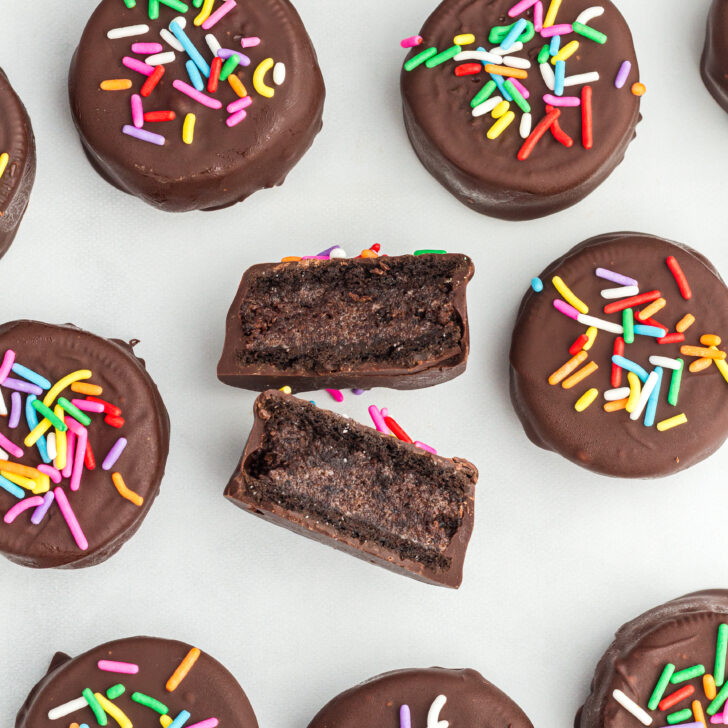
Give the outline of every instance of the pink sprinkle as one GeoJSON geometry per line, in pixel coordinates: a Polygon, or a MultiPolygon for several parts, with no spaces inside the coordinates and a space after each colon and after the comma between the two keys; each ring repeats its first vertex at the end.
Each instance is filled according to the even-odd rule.
{"type": "Polygon", "coordinates": [[[144,123],[143,114],[143,108],[141,96],[138,94],[132,94],[131,99],[131,111],[133,123],[136,128],[142,128],[144,123]]]}
{"type": "Polygon", "coordinates": [[[87,412],[96,413],[104,413],[104,405],[96,402],[86,400],[76,399],[72,399],[71,402],[75,406],[80,410],[87,412]]]}
{"type": "Polygon", "coordinates": [[[210,97],[198,91],[190,85],[178,79],[173,81],[173,87],[180,91],[199,103],[213,109],[218,109],[222,108],[222,103],[218,100],[210,97]]]}
{"type": "Polygon", "coordinates": [[[246,110],[241,110],[229,116],[226,121],[226,125],[231,128],[235,126],[241,122],[246,118],[247,114],[246,110]]]}
{"type": "Polygon", "coordinates": [[[110,672],[133,675],[139,673],[139,667],[137,664],[125,662],[105,660],[98,660],[97,665],[99,670],[110,672]]]}
{"type": "Polygon", "coordinates": [[[578,107],[581,103],[580,98],[575,96],[570,96],[558,97],[551,94],[545,94],[543,97],[544,102],[548,105],[566,107],[578,107]]]}
{"type": "Polygon", "coordinates": [[[534,27],[536,32],[541,32],[543,28],[543,16],[544,14],[542,0],[538,0],[534,7],[533,15],[534,21],[534,27]]]}
{"type": "Polygon", "coordinates": [[[32,508],[36,508],[43,505],[44,499],[40,496],[31,496],[33,497],[23,499],[17,503],[7,511],[4,517],[4,523],[9,524],[13,523],[16,518],[23,512],[32,508]]]}
{"type": "Polygon", "coordinates": [[[79,490],[84,467],[84,461],[88,437],[88,432],[86,428],[71,417],[65,419],[70,430],[75,433],[76,437],[74,460],[70,483],[70,489],[75,492],[79,490]]]}
{"type": "Polygon", "coordinates": [[[248,48],[258,46],[261,42],[259,37],[252,36],[254,37],[245,37],[241,39],[241,44],[242,48],[248,48]]]}
{"type": "Polygon", "coordinates": [[[246,108],[252,104],[252,99],[249,95],[242,98],[232,102],[226,107],[229,114],[230,112],[231,114],[246,108]]]}
{"type": "Polygon", "coordinates": [[[56,484],[60,483],[62,479],[62,475],[60,471],[56,468],[46,464],[42,463],[37,466],[37,470],[42,473],[49,476],[52,481],[56,484]]]}
{"type": "Polygon", "coordinates": [[[525,99],[529,98],[530,94],[528,90],[518,79],[510,77],[509,79],[511,82],[518,90],[525,99]]]}
{"type": "Polygon", "coordinates": [[[568,304],[564,301],[560,299],[555,299],[553,302],[554,307],[560,312],[570,318],[577,320],[579,313],[576,309],[568,304]]]}
{"type": "Polygon", "coordinates": [[[217,718],[212,718],[187,726],[187,728],[216,728],[219,722],[217,718]]]}
{"type": "Polygon", "coordinates": [[[0,384],[2,384],[10,373],[12,367],[15,362],[15,352],[9,348],[5,353],[2,364],[0,366],[0,384]]]}
{"type": "Polygon", "coordinates": [[[144,55],[149,55],[159,53],[163,51],[163,47],[162,44],[154,42],[137,42],[132,44],[131,49],[133,53],[144,55]]]}
{"type": "Polygon", "coordinates": [[[0,448],[1,448],[17,458],[23,457],[23,450],[12,442],[0,432],[0,448]]]}
{"type": "Polygon", "coordinates": [[[723,721],[724,717],[722,713],[721,714],[713,715],[710,719],[711,724],[723,724],[723,721]]]}
{"type": "Polygon", "coordinates": [[[327,256],[318,255],[314,255],[312,256],[303,256],[302,255],[301,260],[328,260],[331,259],[327,256]]]}
{"type": "Polygon", "coordinates": [[[391,434],[389,429],[384,421],[382,414],[379,409],[375,405],[371,405],[368,409],[370,415],[372,419],[377,430],[382,433],[387,435],[391,434]]]}
{"type": "Polygon", "coordinates": [[[344,398],[343,394],[340,390],[334,389],[326,389],[326,390],[336,402],[343,402],[344,398]]]}
{"type": "Polygon", "coordinates": [[[412,36],[404,39],[400,41],[401,48],[408,48],[415,47],[421,44],[423,41],[422,37],[418,35],[412,36]]]}
{"type": "Polygon", "coordinates": [[[54,489],[55,498],[61,512],[78,547],[84,551],[88,549],[88,542],[79,524],[74,512],[71,507],[67,497],[61,486],[59,486],[54,489]]]}
{"type": "Polygon", "coordinates": [[[511,17],[515,17],[523,12],[528,9],[535,4],[537,0],[521,0],[508,10],[508,15],[511,17]]]}
{"type": "Polygon", "coordinates": [[[414,443],[415,447],[417,447],[433,454],[437,454],[437,451],[435,449],[428,445],[419,441],[415,441],[414,443]]]}
{"type": "Polygon", "coordinates": [[[69,478],[72,474],[75,451],[76,436],[75,432],[69,430],[66,434],[67,443],[66,448],[66,462],[65,466],[62,470],[62,474],[64,478],[69,478]]]}
{"type": "Polygon", "coordinates": [[[552,37],[558,35],[565,35],[573,32],[572,25],[568,24],[559,24],[544,28],[540,32],[542,37],[545,38],[552,37]]]}
{"type": "Polygon", "coordinates": [[[208,30],[214,26],[223,17],[237,5],[236,0],[226,0],[226,2],[213,13],[203,22],[202,27],[204,30],[208,30]]]}
{"type": "Polygon", "coordinates": [[[154,67],[139,60],[125,55],[122,60],[123,65],[130,69],[140,73],[146,76],[150,76],[154,72],[154,67]]]}

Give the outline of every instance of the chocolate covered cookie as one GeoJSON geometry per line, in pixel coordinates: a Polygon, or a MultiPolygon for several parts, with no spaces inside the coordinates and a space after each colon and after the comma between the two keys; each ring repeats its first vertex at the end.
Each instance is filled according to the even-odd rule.
{"type": "Polygon", "coordinates": [[[687,247],[653,236],[634,233],[614,233],[593,238],[575,247],[534,279],[521,304],[514,329],[510,357],[511,400],[531,441],[595,472],[614,476],[648,478],[668,475],[699,462],[719,448],[728,435],[728,366],[722,340],[728,335],[728,290],[713,266],[702,255],[687,247]]]}
{"type": "Polygon", "coordinates": [[[159,393],[144,364],[133,352],[134,343],[103,339],[70,325],[58,326],[32,321],[16,321],[0,326],[0,536],[0,554],[20,564],[36,568],[92,566],[109,558],[137,531],[157,495],[165,467],[169,445],[169,418],[159,393]]]}
{"type": "Polygon", "coordinates": [[[712,723],[724,724],[728,691],[726,679],[726,648],[728,644],[728,590],[711,590],[689,594],[652,609],[622,626],[596,668],[589,697],[577,714],[575,728],[634,728],[640,725],[657,727],[678,724],[684,728],[704,728],[712,723]]]}
{"type": "Polygon", "coordinates": [[[701,74],[705,85],[711,94],[724,110],[728,113],[728,0],[713,0],[708,17],[705,44],[701,62],[701,74]]]}
{"type": "Polygon", "coordinates": [[[15,728],[35,728],[42,725],[61,728],[117,725],[121,728],[136,726],[161,726],[165,728],[211,728],[226,726],[238,728],[257,728],[258,724],[251,705],[239,684],[226,668],[205,652],[179,641],[148,637],[135,637],[107,643],[74,658],[62,653],[55,655],[45,676],[33,689],[17,715],[15,728]]]}
{"type": "Polygon", "coordinates": [[[69,82],[71,110],[84,149],[93,166],[108,182],[156,207],[168,211],[209,210],[233,205],[260,189],[280,185],[320,132],[325,90],[316,55],[299,15],[287,0],[157,0],[146,2],[103,0],[89,20],[71,64],[69,82]]]}
{"type": "Polygon", "coordinates": [[[481,728],[532,728],[531,722],[514,701],[473,669],[459,669],[430,668],[426,669],[404,669],[382,674],[344,692],[329,702],[310,723],[308,728],[370,728],[375,725],[379,728],[433,728],[477,726],[481,728]]]}
{"type": "Polygon", "coordinates": [[[473,525],[475,484],[478,476],[476,467],[464,459],[439,457],[429,446],[413,442],[390,417],[381,418],[378,409],[374,415],[383,433],[279,391],[268,391],[256,398],[254,424],[241,459],[224,493],[231,502],[255,515],[370,562],[429,583],[456,588],[461,584],[463,563],[473,525]]]}
{"type": "Polygon", "coordinates": [[[531,219],[557,212],[580,201],[602,183],[623,158],[639,120],[639,97],[645,89],[638,81],[637,61],[628,24],[610,0],[594,4],[589,0],[444,0],[428,19],[418,36],[403,40],[403,46],[411,48],[400,77],[405,126],[415,152],[428,171],[459,200],[478,212],[509,220],[531,219]]]}
{"type": "Polygon", "coordinates": [[[26,210],[35,178],[36,168],[36,154],[35,141],[30,119],[23,104],[13,89],[5,73],[0,68],[0,259],[6,253],[13,241],[26,210]]]}

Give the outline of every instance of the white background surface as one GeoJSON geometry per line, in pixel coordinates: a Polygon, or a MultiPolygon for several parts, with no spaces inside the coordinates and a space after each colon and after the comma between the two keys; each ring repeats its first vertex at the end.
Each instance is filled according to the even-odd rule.
{"type": "Polygon", "coordinates": [[[728,159],[728,119],[703,88],[697,72],[708,2],[625,0],[619,3],[633,30],[646,93],[642,121],[625,161],[597,191],[576,207],[540,221],[507,224],[481,216],[460,205],[425,172],[411,150],[401,123],[398,77],[404,54],[397,41],[417,32],[434,5],[418,0],[354,2],[299,0],[297,5],[317,48],[328,90],[323,132],[282,188],[258,193],[241,205],[216,213],[163,214],[108,186],[91,170],[78,145],[66,101],[66,69],[94,0],[67,2],[4,0],[0,61],[30,111],[38,143],[38,175],[29,210],[16,242],[0,265],[0,317],[75,323],[101,335],[142,340],[137,348],[162,392],[172,419],[171,453],[160,496],[137,536],[106,564],[77,572],[27,570],[0,559],[0,724],[7,725],[57,648],[75,654],[107,640],[142,633],[184,639],[215,655],[236,675],[251,699],[262,728],[304,728],[320,707],[343,689],[387,669],[435,664],[476,668],[520,703],[537,728],[568,727],[587,692],[593,668],[616,628],[645,609],[691,590],[725,585],[726,449],[684,474],[654,482],[618,481],[591,474],[528,442],[508,401],[507,354],[514,313],[529,279],[573,244],[599,233],[628,228],[692,244],[728,275],[725,166],[728,159]],[[480,467],[475,525],[461,590],[452,592],[399,577],[250,517],[221,497],[250,428],[253,394],[217,383],[214,370],[222,347],[224,318],[243,271],[251,264],[340,244],[352,255],[376,241],[391,255],[431,246],[470,254],[477,274],[469,290],[473,351],[466,375],[435,389],[406,392],[381,390],[335,405],[324,392],[316,401],[367,423],[367,405],[387,406],[406,429],[446,454],[467,457],[480,467]]]}

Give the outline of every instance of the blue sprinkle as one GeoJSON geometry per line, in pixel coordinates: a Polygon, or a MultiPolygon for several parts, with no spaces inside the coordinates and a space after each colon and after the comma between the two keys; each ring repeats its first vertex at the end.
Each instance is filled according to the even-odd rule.
{"type": "Polygon", "coordinates": [[[661,338],[666,335],[666,331],[658,327],[651,326],[647,325],[635,324],[634,327],[634,333],[637,335],[641,335],[653,337],[657,338],[661,338]]]}
{"type": "MultiPolygon", "coordinates": [[[[37,426],[39,422],[36,410],[32,405],[32,402],[38,398],[34,395],[28,395],[26,399],[25,413],[28,426],[31,431],[37,426]]],[[[51,462],[51,459],[48,455],[45,436],[41,436],[36,443],[38,450],[43,462],[47,464],[51,462]]]]}
{"type": "Polygon", "coordinates": [[[188,60],[185,64],[186,69],[191,82],[195,89],[199,91],[203,91],[205,87],[202,77],[197,67],[192,60],[188,60]]]}
{"type": "Polygon", "coordinates": [[[555,70],[554,93],[558,96],[562,96],[564,92],[565,70],[566,65],[565,61],[557,61],[555,64],[555,70]]]}
{"type": "Polygon", "coordinates": [[[189,719],[191,715],[187,710],[182,710],[167,728],[181,728],[189,719]]]}
{"type": "Polygon", "coordinates": [[[51,383],[46,379],[32,370],[18,363],[14,363],[12,367],[12,371],[19,376],[36,385],[45,390],[50,389],[51,383]]]}
{"type": "Polygon", "coordinates": [[[501,40],[500,48],[506,51],[514,44],[527,27],[527,20],[521,17],[512,27],[511,29],[502,41],[501,40]]]}
{"type": "Polygon", "coordinates": [[[176,21],[172,21],[169,26],[170,31],[172,32],[183,47],[185,51],[195,64],[204,76],[209,77],[210,73],[210,67],[182,28],[176,21]]]}
{"type": "Polygon", "coordinates": [[[558,52],[560,48],[561,38],[559,35],[554,35],[551,40],[549,47],[549,52],[551,56],[555,56],[558,52]]]}
{"type": "Polygon", "coordinates": [[[649,374],[640,365],[622,356],[616,355],[612,355],[612,362],[621,368],[636,374],[642,383],[646,382],[649,374]]]}
{"type": "Polygon", "coordinates": [[[489,74],[495,82],[498,87],[501,94],[507,101],[512,101],[512,97],[506,89],[504,84],[504,80],[501,76],[494,74],[489,74]]]}
{"type": "Polygon", "coordinates": [[[654,425],[656,413],[663,376],[663,369],[660,367],[656,367],[654,371],[657,373],[658,377],[656,384],[650,395],[646,406],[644,418],[644,425],[647,427],[651,427],[654,425]]]}
{"type": "Polygon", "coordinates": [[[10,481],[6,478],[0,474],[0,487],[6,491],[11,495],[19,499],[23,499],[25,496],[25,491],[20,487],[10,481]]]}
{"type": "Polygon", "coordinates": [[[543,283],[539,277],[534,277],[531,281],[531,286],[534,292],[539,293],[543,291],[543,283]]]}

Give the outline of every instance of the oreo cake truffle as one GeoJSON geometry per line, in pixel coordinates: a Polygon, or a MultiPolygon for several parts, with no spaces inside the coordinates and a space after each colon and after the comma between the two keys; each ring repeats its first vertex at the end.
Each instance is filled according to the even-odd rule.
{"type": "Polygon", "coordinates": [[[477,726],[481,728],[532,728],[532,724],[523,711],[504,693],[472,669],[458,669],[430,668],[426,669],[404,669],[382,674],[344,692],[329,702],[310,723],[308,728],[372,728],[441,728],[448,725],[461,728],[477,726]]]}
{"type": "Polygon", "coordinates": [[[724,110],[728,113],[728,0],[713,0],[708,17],[705,45],[701,62],[701,74],[705,85],[711,94],[724,110]]]}
{"type": "Polygon", "coordinates": [[[102,0],[86,26],[69,71],[69,91],[72,113],[84,149],[93,166],[108,182],[165,211],[210,210],[235,204],[260,189],[280,185],[320,132],[325,90],[316,55],[300,17],[288,0],[102,0]]]}
{"type": "Polygon", "coordinates": [[[218,367],[218,378],[229,385],[262,391],[287,386],[296,391],[324,388],[370,388],[378,386],[407,389],[431,386],[452,379],[465,371],[469,350],[466,287],[473,274],[473,263],[466,255],[429,253],[397,256],[380,256],[372,249],[363,250],[364,258],[335,258],[338,247],[305,259],[290,257],[279,263],[255,265],[246,272],[228,313],[224,348],[218,367]]]}
{"type": "Polygon", "coordinates": [[[225,491],[225,496],[239,507],[266,520],[380,566],[429,583],[455,588],[461,584],[464,558],[473,526],[475,485],[478,475],[476,467],[464,459],[440,457],[431,447],[411,439],[387,411],[369,407],[377,431],[277,390],[261,393],[254,405],[255,422],[239,463],[225,491]]]}
{"type": "Polygon", "coordinates": [[[728,434],[728,365],[722,343],[728,333],[728,290],[711,262],[690,248],[653,236],[635,233],[611,233],[581,243],[552,264],[534,281],[523,299],[516,320],[510,355],[511,400],[531,441],[593,471],[612,476],[646,478],[664,476],[694,465],[718,449],[728,434]]]}
{"type": "Polygon", "coordinates": [[[634,728],[639,725],[658,726],[678,724],[684,728],[705,728],[706,724],[726,724],[728,685],[726,681],[726,649],[728,645],[728,590],[711,590],[689,594],[652,609],[621,627],[597,666],[591,686],[591,693],[577,714],[575,728],[634,728]]]}
{"type": "Polygon", "coordinates": [[[158,492],[166,462],[169,445],[169,421],[162,399],[143,362],[133,354],[134,343],[103,339],[70,325],[56,326],[34,321],[16,321],[0,326],[0,538],[0,553],[16,563],[32,567],[84,567],[98,564],[114,554],[139,528],[158,492]]]}
{"type": "Polygon", "coordinates": [[[240,728],[257,728],[258,724],[248,698],[232,674],[209,654],[182,642],[150,637],[135,637],[106,643],[75,658],[62,653],[56,653],[45,676],[33,689],[16,717],[15,728],[34,728],[41,725],[61,728],[117,725],[121,728],[129,728],[133,725],[181,728],[215,728],[219,725],[240,728]]]}
{"type": "Polygon", "coordinates": [[[5,73],[0,68],[0,259],[6,253],[13,241],[26,210],[35,178],[36,168],[36,152],[34,135],[29,117],[23,104],[13,89],[5,73]]]}
{"type": "Polygon", "coordinates": [[[491,0],[444,0],[428,19],[419,35],[401,41],[410,50],[400,78],[405,126],[415,152],[428,171],[459,200],[480,213],[509,220],[533,219],[559,211],[580,201],[602,183],[623,158],[628,144],[634,138],[644,86],[638,82],[638,67],[628,24],[610,0],[491,0]]]}

